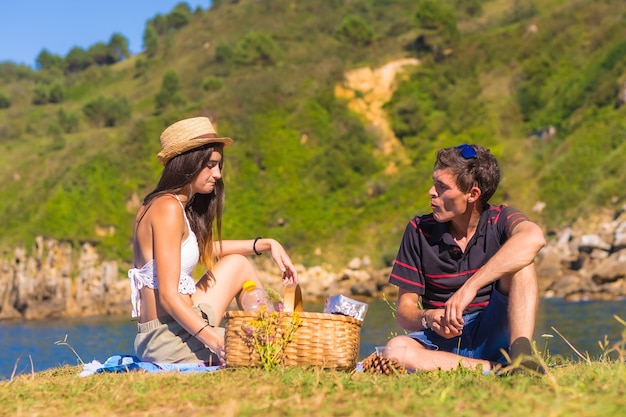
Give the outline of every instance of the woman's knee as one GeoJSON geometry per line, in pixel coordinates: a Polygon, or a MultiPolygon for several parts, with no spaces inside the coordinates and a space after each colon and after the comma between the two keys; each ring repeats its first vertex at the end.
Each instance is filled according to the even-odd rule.
{"type": "Polygon", "coordinates": [[[236,254],[231,254],[223,257],[215,264],[214,270],[226,269],[231,270],[235,270],[243,272],[246,271],[253,271],[254,267],[248,258],[242,255],[236,254]]]}
{"type": "Polygon", "coordinates": [[[215,266],[213,270],[213,274],[218,281],[226,279],[225,280],[231,284],[236,286],[240,289],[244,281],[251,280],[255,281],[257,285],[261,285],[255,268],[251,261],[246,256],[235,254],[223,256],[215,266]]]}

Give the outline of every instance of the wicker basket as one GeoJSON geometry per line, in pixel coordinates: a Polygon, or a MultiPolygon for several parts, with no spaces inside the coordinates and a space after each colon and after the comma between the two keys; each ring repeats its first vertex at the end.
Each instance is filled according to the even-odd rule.
{"type": "MultiPolygon", "coordinates": [[[[291,324],[293,314],[297,314],[301,321],[301,325],[293,332],[293,339],[284,347],[281,365],[286,366],[314,366],[331,369],[344,370],[351,370],[355,368],[359,352],[361,321],[352,317],[333,314],[306,312],[281,312],[280,317],[280,327],[277,333],[284,333],[291,324]]],[[[225,315],[226,322],[225,345],[226,366],[231,367],[255,367],[260,365],[260,358],[254,347],[252,337],[244,331],[250,322],[258,318],[258,313],[242,311],[227,311],[225,315]]],[[[290,300],[285,299],[285,306],[291,305],[290,300]]]]}

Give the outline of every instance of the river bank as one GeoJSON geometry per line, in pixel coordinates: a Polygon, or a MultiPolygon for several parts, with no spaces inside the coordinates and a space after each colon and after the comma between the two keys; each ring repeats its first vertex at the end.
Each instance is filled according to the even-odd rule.
{"type": "MultiPolygon", "coordinates": [[[[96,360],[103,362],[109,357],[116,354],[133,354],[132,344],[136,333],[136,325],[127,311],[124,315],[108,316],[63,318],[39,320],[0,322],[0,381],[10,379],[11,375],[27,374],[65,365],[75,365],[79,363],[77,354],[84,363],[96,360]],[[54,343],[65,340],[75,350],[76,354],[66,345],[54,343]]],[[[621,339],[621,333],[625,327],[612,317],[616,315],[626,318],[626,312],[621,301],[566,302],[561,299],[540,299],[536,323],[535,337],[540,351],[548,347],[551,357],[575,358],[575,352],[551,328],[557,329],[579,352],[587,352],[591,358],[599,358],[604,352],[598,342],[608,340],[609,347],[621,339]],[[553,337],[545,338],[546,333],[553,337]]],[[[368,302],[368,310],[360,332],[359,358],[364,358],[374,351],[374,347],[385,344],[392,335],[402,334],[403,330],[396,324],[391,307],[384,301],[376,300],[368,302]]],[[[323,304],[310,302],[305,305],[307,311],[318,312],[323,310],[323,304]]]]}
{"type": "MultiPolygon", "coordinates": [[[[130,310],[130,292],[125,269],[118,261],[101,260],[94,246],[85,242],[77,249],[69,243],[38,237],[30,250],[20,247],[6,252],[0,262],[0,320],[32,320],[48,318],[127,314],[130,310]]],[[[570,301],[593,300],[613,300],[626,298],[626,216],[621,208],[611,213],[607,212],[595,222],[588,221],[587,227],[594,226],[596,232],[588,233],[574,226],[548,233],[548,244],[537,257],[536,264],[541,296],[561,298],[570,301]]],[[[298,266],[300,283],[306,300],[317,302],[325,300],[329,296],[339,294],[363,300],[396,299],[397,288],[387,283],[390,268],[373,268],[368,255],[351,260],[346,266],[337,268],[329,265],[298,266]]],[[[280,288],[279,279],[269,256],[254,258],[262,281],[268,286],[277,290],[280,288]]]]}

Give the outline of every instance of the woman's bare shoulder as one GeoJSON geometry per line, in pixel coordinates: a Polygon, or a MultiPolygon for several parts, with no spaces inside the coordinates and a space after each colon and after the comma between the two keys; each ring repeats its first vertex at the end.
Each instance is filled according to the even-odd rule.
{"type": "Polygon", "coordinates": [[[149,206],[145,208],[147,217],[148,216],[152,219],[151,223],[154,223],[154,219],[156,219],[160,222],[169,219],[175,220],[177,222],[182,219],[183,209],[180,202],[171,194],[166,194],[159,196],[150,202],[149,206]]]}

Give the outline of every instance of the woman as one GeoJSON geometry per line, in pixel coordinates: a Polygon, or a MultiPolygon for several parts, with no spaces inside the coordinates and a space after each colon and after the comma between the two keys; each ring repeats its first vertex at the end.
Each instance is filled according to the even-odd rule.
{"type": "Polygon", "coordinates": [[[197,117],[179,121],[165,129],[160,138],[162,149],[156,157],[164,167],[158,186],[146,196],[136,218],[133,242],[134,248],[134,268],[129,270],[132,297],[133,317],[138,318],[138,332],[134,344],[136,355],[143,361],[167,363],[223,363],[224,351],[224,329],[218,327],[224,313],[234,298],[239,305],[243,281],[253,280],[260,286],[260,281],[253,266],[245,256],[268,251],[282,272],[283,283],[288,286],[297,283],[297,272],[285,250],[276,240],[259,238],[252,240],[230,241],[221,239],[221,220],[224,195],[224,185],[222,179],[223,149],[232,143],[231,138],[218,137],[208,117],[197,117]],[[191,275],[199,260],[207,267],[207,272],[196,284],[191,275]]]}

